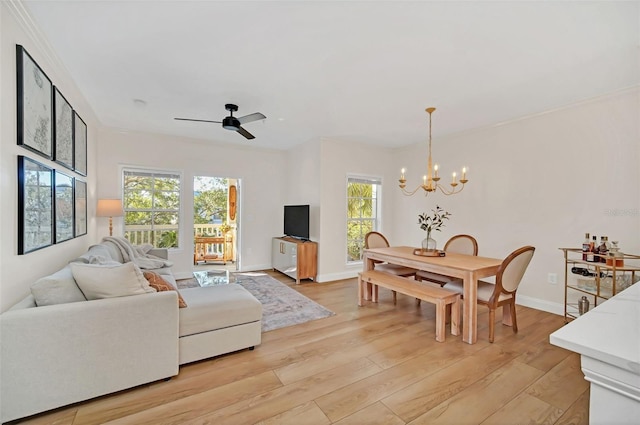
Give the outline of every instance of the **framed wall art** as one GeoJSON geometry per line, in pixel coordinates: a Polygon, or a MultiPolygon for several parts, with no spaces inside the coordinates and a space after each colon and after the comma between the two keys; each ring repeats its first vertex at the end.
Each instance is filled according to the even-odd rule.
{"type": "Polygon", "coordinates": [[[47,76],[21,45],[17,45],[16,53],[17,63],[17,144],[51,160],[53,156],[53,85],[47,76]]]}
{"type": "Polygon", "coordinates": [[[54,171],[54,215],[55,243],[59,243],[73,238],[75,229],[74,216],[75,209],[74,198],[74,178],[58,171],[54,171]]]}
{"type": "Polygon", "coordinates": [[[73,171],[74,154],[73,145],[73,122],[74,118],[71,106],[60,92],[57,87],[54,87],[54,114],[55,118],[54,123],[54,161],[73,171]]]}
{"type": "Polygon", "coordinates": [[[86,176],[87,174],[87,129],[86,124],[74,110],[74,123],[73,127],[74,141],[74,170],[79,174],[86,176]]]}
{"type": "Polygon", "coordinates": [[[18,254],[22,255],[48,246],[53,243],[53,214],[52,205],[53,193],[52,178],[53,170],[27,157],[18,155],[18,254]]]}
{"type": "Polygon", "coordinates": [[[75,228],[75,237],[81,236],[87,234],[87,186],[86,182],[76,179],[74,184],[75,228]]]}

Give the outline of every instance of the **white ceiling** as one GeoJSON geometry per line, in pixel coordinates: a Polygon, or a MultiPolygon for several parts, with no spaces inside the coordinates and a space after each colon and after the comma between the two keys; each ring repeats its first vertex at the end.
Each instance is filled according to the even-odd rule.
{"type": "Polygon", "coordinates": [[[321,137],[396,147],[425,141],[427,125],[426,106],[438,107],[432,118],[434,140],[440,135],[486,126],[559,107],[640,83],[640,10],[638,1],[611,2],[553,1],[542,2],[318,1],[34,1],[23,2],[103,124],[116,128],[283,149],[321,137]],[[268,119],[244,125],[257,138],[251,141],[216,124],[174,121],[174,117],[220,120],[228,115],[224,103],[239,104],[238,116],[262,111],[268,119]],[[146,106],[137,105],[134,99],[145,100],[146,106]]]}

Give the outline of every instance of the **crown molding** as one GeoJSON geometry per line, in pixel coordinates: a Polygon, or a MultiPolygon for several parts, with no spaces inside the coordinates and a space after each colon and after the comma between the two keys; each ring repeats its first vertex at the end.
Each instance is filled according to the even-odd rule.
{"type": "MultiPolygon", "coordinates": [[[[53,69],[47,70],[59,75],[70,75],[68,70],[60,59],[51,45],[38,26],[21,0],[3,0],[4,5],[6,5],[8,10],[14,17],[16,21],[27,35],[33,44],[39,51],[39,56],[44,57],[46,63],[50,65],[53,69]]],[[[37,60],[39,66],[43,61],[37,60]]],[[[51,72],[47,72],[49,75],[51,72]]]]}
{"type": "Polygon", "coordinates": [[[587,98],[579,100],[563,105],[536,113],[529,114],[509,120],[482,127],[477,129],[494,128],[504,126],[512,123],[537,117],[590,104],[595,103],[640,91],[640,84],[635,84],[630,86],[587,98]]]}
{"type": "MultiPolygon", "coordinates": [[[[610,92],[579,100],[553,108],[546,109],[546,110],[521,116],[504,121],[441,135],[438,139],[442,140],[451,139],[472,134],[490,129],[494,129],[534,118],[586,105],[604,101],[626,95],[636,93],[640,96],[640,84],[636,84],[610,92]]],[[[416,146],[423,146],[423,142],[409,145],[393,148],[395,152],[402,153],[416,148],[416,146]]]]}
{"type": "Polygon", "coordinates": [[[67,96],[71,93],[75,92],[76,98],[74,109],[79,110],[82,116],[86,119],[93,121],[100,126],[101,125],[94,110],[88,102],[72,77],[71,73],[59,57],[47,38],[41,30],[34,19],[29,12],[22,0],[0,0],[1,6],[6,10],[14,17],[16,22],[26,35],[26,39],[16,43],[23,45],[49,77],[58,84],[53,83],[58,87],[63,87],[67,96]]]}

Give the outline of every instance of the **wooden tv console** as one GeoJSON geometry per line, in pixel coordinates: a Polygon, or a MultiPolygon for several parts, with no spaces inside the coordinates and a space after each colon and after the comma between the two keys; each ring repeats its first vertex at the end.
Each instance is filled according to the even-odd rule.
{"type": "Polygon", "coordinates": [[[272,240],[272,265],[273,269],[281,272],[296,280],[296,284],[299,284],[301,279],[309,279],[316,280],[317,272],[317,257],[318,243],[311,241],[303,241],[298,239],[287,237],[274,237],[272,240]]]}

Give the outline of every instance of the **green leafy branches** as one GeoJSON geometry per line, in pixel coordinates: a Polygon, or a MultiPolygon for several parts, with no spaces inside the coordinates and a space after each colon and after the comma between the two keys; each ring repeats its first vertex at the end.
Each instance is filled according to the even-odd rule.
{"type": "Polygon", "coordinates": [[[433,214],[427,216],[427,213],[419,214],[418,217],[418,223],[421,229],[427,231],[428,235],[433,231],[440,231],[440,228],[444,226],[444,220],[448,220],[451,214],[438,206],[437,205],[435,210],[431,210],[433,214]]]}

